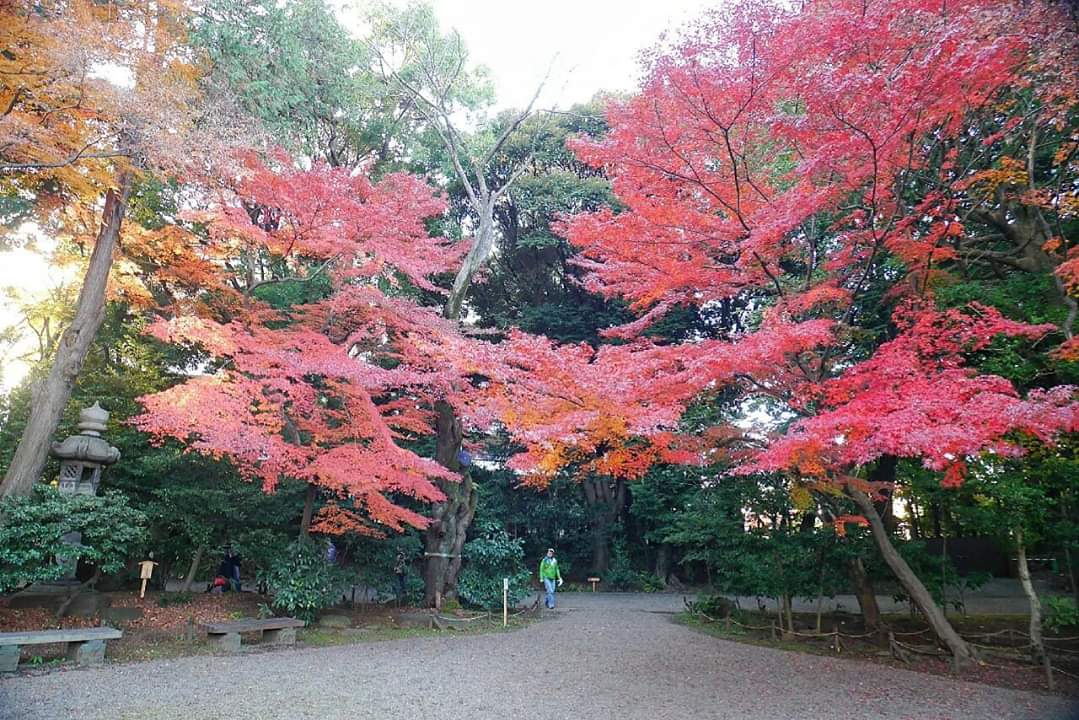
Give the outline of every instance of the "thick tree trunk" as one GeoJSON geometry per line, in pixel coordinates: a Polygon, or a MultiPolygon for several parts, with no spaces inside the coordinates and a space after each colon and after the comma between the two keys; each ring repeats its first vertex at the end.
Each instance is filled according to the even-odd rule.
{"type": "Polygon", "coordinates": [[[26,496],[41,475],[46,464],[52,435],[60,420],[78,375],[105,314],[106,290],[114,250],[117,244],[132,182],[130,175],[124,173],[119,180],[118,187],[106,193],[101,227],[92,253],[76,306],[74,318],[62,335],[48,376],[33,387],[30,413],[15,453],[0,487],[0,497],[26,496]]]}
{"type": "Polygon", "coordinates": [[[610,564],[609,538],[610,534],[610,525],[606,520],[606,514],[602,513],[601,519],[594,519],[591,534],[591,573],[601,577],[605,576],[610,564]]]}
{"type": "Polygon", "coordinates": [[[1015,532],[1018,572],[1022,587],[1028,598],[1030,610],[1029,630],[1033,662],[1045,666],[1049,688],[1053,690],[1053,682],[1051,666],[1048,661],[1042,636],[1041,604],[1032,582],[1027,561],[1023,530],[1017,527],[1015,532]]]}
{"type": "Polygon", "coordinates": [[[447,498],[433,507],[432,520],[425,533],[425,556],[424,560],[425,602],[426,606],[435,606],[438,601],[455,593],[457,577],[461,566],[461,556],[468,528],[474,516],[477,500],[472,479],[468,469],[461,466],[458,458],[463,438],[461,423],[450,403],[440,400],[436,405],[436,460],[445,467],[462,475],[459,482],[440,481],[438,485],[447,498]]]}
{"type": "MultiPolygon", "coordinates": [[[[425,532],[424,582],[425,586],[424,601],[426,606],[433,607],[446,597],[455,594],[457,578],[462,564],[462,552],[475,511],[477,500],[469,468],[462,468],[458,459],[463,439],[461,423],[452,406],[445,399],[436,402],[436,461],[448,469],[461,474],[460,482],[437,481],[447,500],[433,506],[430,524],[425,532]]],[[[474,241],[455,277],[443,314],[448,320],[460,320],[465,297],[475,274],[493,253],[495,239],[493,215],[494,199],[488,194],[483,196],[481,205],[472,205],[480,220],[474,241]]]]}
{"type": "Polygon", "coordinates": [[[206,544],[200,544],[198,547],[190,565],[181,588],[181,592],[189,592],[195,576],[200,566],[202,558],[206,549],[206,544]]]}
{"type": "Polygon", "coordinates": [[[907,593],[929,623],[935,634],[951,651],[958,667],[976,660],[973,649],[959,636],[922,582],[893,546],[882,521],[871,499],[863,492],[851,486],[848,492],[870,524],[872,534],[885,561],[907,593]]]}
{"type": "Polygon", "coordinates": [[[299,539],[302,540],[309,536],[309,532],[314,510],[314,503],[317,493],[317,487],[312,483],[308,483],[306,489],[304,507],[299,530],[299,539]]]}
{"type": "Polygon", "coordinates": [[[882,627],[880,610],[876,599],[875,590],[860,557],[854,557],[849,564],[849,574],[863,618],[864,625],[868,630],[877,631],[882,627]]]}
{"type": "Polygon", "coordinates": [[[613,486],[611,479],[603,476],[589,476],[582,481],[585,502],[590,511],[590,519],[592,553],[591,572],[602,577],[609,570],[610,558],[610,544],[612,528],[619,517],[625,502],[625,482],[620,479],[613,480],[613,486]]]}

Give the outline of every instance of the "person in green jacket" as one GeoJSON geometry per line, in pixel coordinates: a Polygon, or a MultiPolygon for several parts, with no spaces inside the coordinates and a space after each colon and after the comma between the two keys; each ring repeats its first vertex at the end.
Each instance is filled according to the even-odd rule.
{"type": "Polygon", "coordinates": [[[556,586],[561,586],[563,582],[553,548],[549,548],[545,557],[541,560],[539,568],[539,576],[545,587],[546,591],[545,604],[548,609],[555,609],[555,596],[556,586]]]}

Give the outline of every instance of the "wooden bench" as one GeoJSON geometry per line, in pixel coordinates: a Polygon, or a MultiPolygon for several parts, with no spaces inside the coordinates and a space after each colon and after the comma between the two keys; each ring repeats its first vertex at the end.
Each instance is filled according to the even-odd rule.
{"type": "Polygon", "coordinates": [[[220,648],[237,652],[241,646],[240,633],[260,632],[262,640],[269,643],[287,645],[295,645],[296,629],[304,627],[306,622],[295,618],[283,617],[284,618],[247,619],[229,622],[207,624],[205,626],[210,642],[220,648]]]}
{"type": "Polygon", "coordinates": [[[0,633],[0,672],[11,672],[16,670],[19,662],[21,646],[58,643],[67,643],[67,659],[74,661],[80,665],[97,665],[102,663],[105,657],[106,641],[122,638],[122,631],[109,627],[0,633]]]}

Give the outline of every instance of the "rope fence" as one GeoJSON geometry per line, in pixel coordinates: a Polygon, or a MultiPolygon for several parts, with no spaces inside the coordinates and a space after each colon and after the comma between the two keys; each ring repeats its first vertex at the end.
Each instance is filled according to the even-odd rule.
{"type": "MultiPolygon", "coordinates": [[[[1042,637],[1043,662],[1034,661],[1034,645],[1029,634],[1012,628],[1007,628],[999,631],[982,633],[958,633],[968,644],[984,655],[991,655],[1012,661],[1044,667],[1049,688],[1053,689],[1053,673],[1059,673],[1074,679],[1079,677],[1052,665],[1050,657],[1055,656],[1059,659],[1071,659],[1079,656],[1079,649],[1052,647],[1047,643],[1058,643],[1079,641],[1079,636],[1067,637],[1042,637]],[[996,637],[1012,637],[1026,641],[1004,645],[990,645],[983,642],[996,637]]],[[[772,622],[768,625],[752,625],[733,619],[732,613],[720,618],[715,618],[696,608],[693,603],[683,600],[688,610],[712,623],[724,625],[726,632],[731,632],[733,628],[770,633],[772,639],[795,637],[830,641],[830,645],[836,653],[842,652],[842,640],[852,641],[883,637],[881,632],[870,632],[859,634],[845,633],[836,628],[829,632],[802,632],[786,629],[780,623],[772,622]]],[[[957,669],[957,660],[948,652],[938,647],[921,647],[901,641],[900,637],[909,638],[931,634],[930,627],[921,630],[906,632],[887,631],[889,649],[894,657],[909,664],[911,654],[940,658],[952,657],[953,668],[957,669]]],[[[987,665],[1000,668],[1005,667],[992,665],[982,662],[987,665]]]]}

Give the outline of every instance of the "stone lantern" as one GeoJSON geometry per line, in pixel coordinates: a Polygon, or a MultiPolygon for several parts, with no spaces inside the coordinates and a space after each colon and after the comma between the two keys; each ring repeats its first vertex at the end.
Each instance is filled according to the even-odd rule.
{"type": "Polygon", "coordinates": [[[78,425],[79,433],[51,446],[51,454],[60,460],[59,492],[64,495],[73,495],[77,494],[96,495],[103,468],[118,461],[120,457],[120,451],[107,443],[101,434],[105,429],[110,414],[96,403],[92,406],[84,409],[80,412],[78,425]]]}
{"type": "MultiPolygon", "coordinates": [[[[58,443],[52,443],[50,454],[60,460],[59,492],[63,495],[96,495],[103,468],[119,461],[120,451],[100,436],[106,429],[109,413],[96,403],[80,412],[78,428],[79,434],[71,436],[58,443]]],[[[76,583],[76,562],[61,562],[65,567],[65,582],[71,584],[76,583]]],[[[62,536],[65,542],[76,545],[81,543],[81,532],[72,532],[62,536]]]]}

